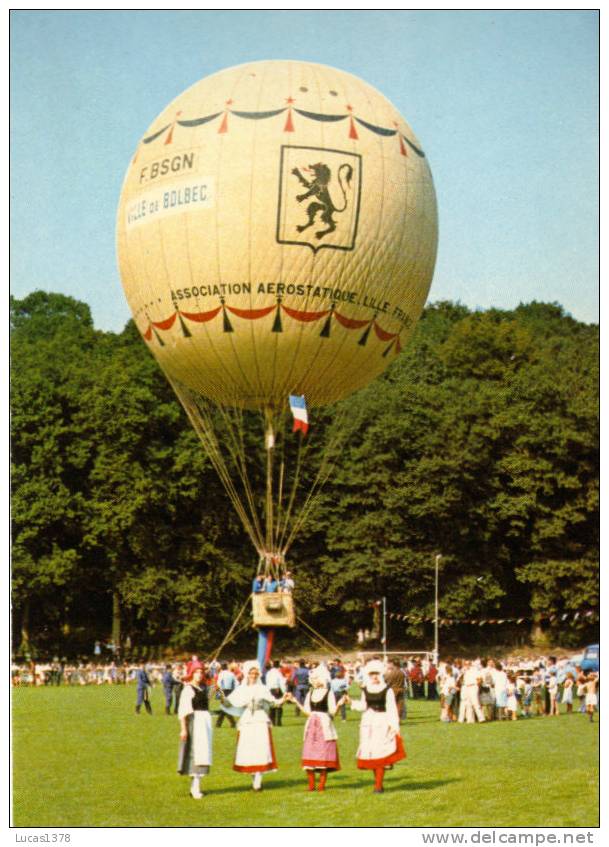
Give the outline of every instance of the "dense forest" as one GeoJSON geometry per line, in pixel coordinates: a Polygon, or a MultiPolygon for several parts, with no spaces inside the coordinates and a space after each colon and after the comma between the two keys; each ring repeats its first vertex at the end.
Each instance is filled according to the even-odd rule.
{"type": "MultiPolygon", "coordinates": [[[[352,647],[357,628],[374,628],[377,599],[386,596],[392,642],[429,645],[433,626],[436,554],[439,559],[441,641],[507,641],[542,630],[556,642],[577,647],[598,636],[599,523],[598,437],[599,349],[598,326],[576,322],[557,304],[530,303],[509,311],[471,311],[459,304],[443,302],[427,306],[409,345],[382,377],[344,402],[341,413],[358,424],[347,429],[340,459],[291,553],[290,565],[296,579],[296,600],[303,617],[333,643],[352,647]]],[[[88,305],[62,295],[38,292],[11,302],[12,596],[14,649],[18,655],[90,654],[94,641],[113,640],[142,649],[211,650],[223,637],[248,594],[256,563],[252,548],[182,408],[131,321],[120,334],[95,330],[88,305]]],[[[312,413],[308,438],[316,438],[316,415],[312,413]]]]}

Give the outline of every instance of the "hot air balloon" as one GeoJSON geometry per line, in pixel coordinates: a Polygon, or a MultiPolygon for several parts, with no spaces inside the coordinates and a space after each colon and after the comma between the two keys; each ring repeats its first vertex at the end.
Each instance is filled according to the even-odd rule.
{"type": "MultiPolygon", "coordinates": [[[[125,176],[117,216],[117,253],[122,283],[137,327],[181,400],[258,553],[261,573],[278,578],[288,550],[314,499],[310,491],[300,507],[296,497],[306,426],[302,412],[337,403],[375,378],[394,360],[413,331],[429,292],[437,249],[437,209],[430,169],[422,146],[394,106],[374,88],[353,75],[326,66],[300,61],[262,61],[229,68],[202,79],[175,99],[152,124],[139,143],[125,176]],[[242,438],[243,416],[253,413],[261,417],[266,476],[262,515],[247,471],[249,455],[242,438]],[[301,429],[295,467],[290,477],[277,458],[279,441],[289,438],[289,395],[297,399],[301,429]]],[[[291,597],[255,599],[254,621],[263,628],[295,623],[291,597]]],[[[321,459],[314,490],[318,491],[331,470],[332,443],[321,459]]]]}

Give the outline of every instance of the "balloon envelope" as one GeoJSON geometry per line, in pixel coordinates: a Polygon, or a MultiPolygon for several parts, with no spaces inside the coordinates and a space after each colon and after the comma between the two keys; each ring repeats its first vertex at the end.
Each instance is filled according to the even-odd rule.
{"type": "Polygon", "coordinates": [[[370,381],[389,365],[412,331],[425,302],[433,273],[437,242],[437,214],[433,183],[424,150],[403,118],[379,92],[353,75],[325,66],[295,61],[264,61],[230,68],[199,81],[171,103],[155,120],[139,144],[124,181],[117,219],[118,258],[124,288],[137,326],[167,375],[211,400],[257,409],[285,407],[288,394],[304,394],[311,406],[337,401],[370,381]]]}

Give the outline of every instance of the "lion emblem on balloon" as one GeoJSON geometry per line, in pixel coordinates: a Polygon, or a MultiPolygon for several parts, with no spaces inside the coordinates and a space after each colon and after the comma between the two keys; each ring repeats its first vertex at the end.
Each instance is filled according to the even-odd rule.
{"type": "Polygon", "coordinates": [[[345,162],[338,167],[337,180],[342,196],[342,202],[340,206],[335,205],[330,192],[330,184],[332,177],[332,170],[326,163],[318,162],[301,169],[294,167],[291,172],[306,190],[295,197],[300,204],[311,198],[313,199],[306,207],[306,222],[295,227],[300,234],[312,226],[318,221],[326,227],[315,232],[315,238],[320,240],[336,230],[337,226],[334,216],[345,211],[348,205],[347,191],[350,187],[353,174],[353,167],[345,162]],[[306,172],[307,176],[303,175],[302,171],[306,172]]]}

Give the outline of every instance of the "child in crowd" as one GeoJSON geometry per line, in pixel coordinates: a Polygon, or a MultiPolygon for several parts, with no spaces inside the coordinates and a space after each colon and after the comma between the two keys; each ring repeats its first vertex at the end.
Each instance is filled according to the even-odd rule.
{"type": "Polygon", "coordinates": [[[558,702],[558,693],[559,695],[558,684],[556,674],[552,674],[548,682],[548,689],[550,701],[549,716],[558,716],[560,713],[558,702]]]}
{"type": "Polygon", "coordinates": [[[572,673],[568,673],[563,684],[562,703],[566,705],[566,713],[571,714],[573,710],[573,699],[574,677],[572,673]]]}
{"type": "Polygon", "coordinates": [[[441,698],[441,721],[446,722],[451,722],[457,720],[453,710],[453,705],[456,692],[456,685],[451,664],[446,666],[442,677],[440,690],[441,698]]]}
{"type": "Polygon", "coordinates": [[[533,692],[531,678],[528,674],[523,680],[522,695],[522,712],[524,717],[531,718],[531,707],[533,692]]]}
{"type": "Polygon", "coordinates": [[[507,705],[506,710],[508,719],[517,720],[518,716],[518,695],[515,677],[513,673],[508,673],[507,696],[507,705]]]}
{"type": "Polygon", "coordinates": [[[599,675],[598,673],[589,673],[587,677],[586,676],[585,689],[586,693],[585,698],[586,712],[588,713],[590,722],[593,722],[594,713],[598,703],[597,691],[599,675]]]}
{"type": "Polygon", "coordinates": [[[586,713],[586,705],[585,701],[586,697],[586,677],[581,668],[577,668],[578,672],[577,681],[577,695],[579,699],[579,707],[578,711],[582,713],[586,713]]]}

